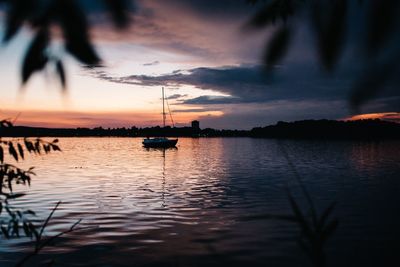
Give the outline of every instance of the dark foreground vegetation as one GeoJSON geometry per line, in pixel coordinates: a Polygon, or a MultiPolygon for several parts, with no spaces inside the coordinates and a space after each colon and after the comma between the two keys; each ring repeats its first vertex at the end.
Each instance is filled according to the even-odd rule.
{"type": "Polygon", "coordinates": [[[5,137],[43,137],[47,136],[56,137],[151,137],[159,136],[190,137],[240,137],[273,138],[308,139],[400,139],[400,124],[392,122],[385,121],[374,119],[376,120],[343,121],[327,120],[308,120],[292,122],[278,122],[277,124],[264,127],[258,127],[251,130],[220,130],[208,128],[195,130],[190,127],[167,127],[163,128],[158,126],[154,127],[142,128],[133,127],[129,128],[110,128],[106,129],[101,127],[93,128],[45,128],[18,126],[2,129],[0,136],[5,137]]]}

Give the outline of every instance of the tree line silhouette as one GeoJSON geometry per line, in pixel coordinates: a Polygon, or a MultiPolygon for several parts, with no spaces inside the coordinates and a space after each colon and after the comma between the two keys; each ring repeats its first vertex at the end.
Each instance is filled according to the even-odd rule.
{"type": "Polygon", "coordinates": [[[136,127],[124,128],[104,128],[100,127],[92,128],[49,128],[33,127],[15,126],[4,129],[0,132],[0,136],[7,137],[23,137],[27,136],[34,137],[136,137],[160,137],[164,136],[173,137],[247,137],[270,138],[307,139],[400,139],[400,124],[398,123],[376,119],[369,119],[367,120],[347,121],[325,120],[307,120],[291,122],[278,122],[277,124],[263,127],[257,127],[250,130],[235,130],[223,129],[223,130],[208,128],[196,130],[190,127],[172,127],[168,126],[164,128],[159,126],[140,128],[136,127]]]}

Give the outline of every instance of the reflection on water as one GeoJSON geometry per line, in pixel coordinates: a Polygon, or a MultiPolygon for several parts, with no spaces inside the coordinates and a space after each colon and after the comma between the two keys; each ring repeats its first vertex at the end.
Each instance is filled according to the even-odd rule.
{"type": "MultiPolygon", "coordinates": [[[[38,219],[45,218],[56,202],[61,199],[62,203],[47,231],[50,236],[70,227],[77,219],[83,219],[80,227],[89,227],[60,238],[55,246],[48,248],[35,260],[54,259],[57,266],[132,266],[133,262],[137,265],[218,266],[225,264],[240,266],[244,264],[280,266],[308,265],[307,259],[296,245],[297,230],[296,226],[278,221],[242,221],[242,217],[253,214],[270,213],[279,214],[291,212],[283,189],[289,184],[301,202],[301,195],[281,151],[281,144],[285,147],[320,209],[333,200],[339,201],[335,215],[341,222],[334,239],[327,245],[329,261],[332,266],[382,266],[382,259],[395,260],[394,245],[398,238],[400,221],[397,204],[400,199],[400,182],[397,176],[400,170],[400,142],[367,143],[347,142],[282,141],[242,138],[180,139],[178,149],[159,150],[142,148],[141,139],[121,138],[66,138],[59,141],[64,152],[43,157],[33,157],[23,162],[23,166],[35,166],[38,176],[34,178],[31,188],[19,188],[28,192],[28,196],[19,200],[18,205],[38,211],[38,219]]],[[[17,257],[30,249],[29,240],[13,240],[0,242],[0,266],[11,266],[17,257]]]]}

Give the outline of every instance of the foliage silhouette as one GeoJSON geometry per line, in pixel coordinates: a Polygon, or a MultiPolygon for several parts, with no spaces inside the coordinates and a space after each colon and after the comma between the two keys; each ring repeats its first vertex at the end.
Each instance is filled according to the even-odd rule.
{"type": "Polygon", "coordinates": [[[296,224],[300,231],[299,237],[297,239],[297,243],[307,256],[315,267],[322,267],[326,266],[325,244],[332,236],[336,230],[339,224],[339,220],[336,218],[330,219],[332,216],[336,202],[331,203],[319,213],[315,206],[314,202],[311,196],[303,182],[301,177],[282,143],[278,141],[282,153],[288,163],[289,168],[301,190],[303,196],[306,200],[307,204],[307,208],[302,208],[299,200],[294,197],[288,185],[286,185],[287,196],[291,209],[292,213],[283,215],[273,214],[261,214],[243,217],[242,220],[277,220],[284,221],[296,224]]]}
{"type": "Polygon", "coordinates": [[[272,67],[279,62],[282,57],[287,51],[291,37],[291,31],[292,31],[291,27],[290,27],[286,25],[281,25],[273,37],[268,45],[268,49],[266,49],[266,53],[264,57],[264,62],[268,62],[267,67],[270,68],[272,67]]]}
{"type": "MultiPolygon", "coordinates": [[[[6,238],[10,238],[15,236],[19,237],[22,231],[26,236],[30,237],[39,235],[36,229],[27,217],[27,216],[36,214],[30,210],[23,211],[14,209],[10,203],[10,201],[24,196],[25,194],[12,192],[14,184],[30,185],[31,176],[35,174],[32,167],[27,170],[24,170],[12,164],[6,162],[6,151],[8,151],[9,156],[16,161],[23,160],[25,157],[25,152],[37,154],[45,153],[49,153],[52,151],[61,151],[57,144],[59,140],[55,139],[50,143],[39,138],[32,139],[28,138],[20,139],[5,140],[0,138],[0,216],[4,214],[4,210],[9,217],[1,217],[0,225],[1,229],[0,235],[6,238]]],[[[0,123],[0,132],[5,128],[13,127],[12,122],[3,119],[0,123]]]]}
{"type": "MultiPolygon", "coordinates": [[[[87,20],[88,15],[84,13],[81,7],[76,0],[54,0],[50,1],[32,0],[2,0],[7,9],[6,14],[5,33],[2,42],[7,43],[14,38],[17,33],[22,27],[27,26],[33,31],[34,36],[24,58],[22,66],[21,78],[23,86],[27,82],[33,73],[43,70],[49,64],[53,64],[63,89],[66,89],[65,70],[60,55],[53,54],[50,49],[52,37],[49,31],[54,24],[61,28],[66,52],[77,59],[81,63],[90,66],[95,66],[100,64],[101,60],[94,48],[89,36],[89,26],[87,20]]],[[[130,5],[128,0],[103,0],[104,4],[117,28],[125,28],[130,22],[128,11],[130,5]]]]}
{"type": "MultiPolygon", "coordinates": [[[[87,17],[74,0],[48,1],[43,9],[43,1],[35,0],[1,0],[8,8],[6,22],[6,31],[2,42],[7,43],[14,38],[19,29],[26,25],[32,28],[34,36],[24,58],[21,75],[22,84],[25,84],[34,73],[42,70],[49,64],[53,64],[61,84],[65,90],[67,84],[64,65],[60,56],[49,53],[52,37],[49,32],[52,25],[59,25],[62,30],[65,50],[80,62],[91,67],[99,65],[101,61],[90,39],[87,17]]],[[[246,26],[256,29],[278,26],[266,49],[264,60],[270,70],[284,58],[289,47],[295,27],[295,17],[309,16],[314,30],[320,61],[327,71],[334,71],[346,43],[349,1],[343,0],[332,1],[326,0],[265,0],[265,4],[246,26]]],[[[398,74],[400,53],[398,45],[389,58],[383,54],[386,46],[397,42],[396,35],[400,0],[371,1],[359,1],[361,5],[366,5],[368,10],[367,21],[361,25],[366,26],[368,34],[363,48],[366,58],[366,71],[359,81],[355,82],[354,89],[350,99],[352,106],[356,108],[375,96],[385,83],[391,80],[398,74]]],[[[2,217],[0,223],[1,229],[0,236],[7,238],[18,237],[22,235],[39,240],[35,249],[36,253],[47,243],[41,243],[44,229],[58,205],[50,214],[39,232],[27,217],[36,213],[29,210],[23,211],[15,209],[11,206],[11,200],[25,196],[13,192],[13,184],[29,184],[34,169],[23,170],[4,161],[6,152],[16,161],[23,160],[27,152],[37,154],[60,150],[56,140],[49,142],[38,139],[25,138],[21,140],[6,141],[0,139],[0,215],[6,214],[6,218],[2,217]]],[[[288,220],[297,223],[301,232],[299,243],[311,258],[315,266],[324,266],[323,245],[335,230],[338,224],[337,220],[327,221],[334,208],[334,202],[318,215],[310,196],[302,185],[301,180],[292,165],[293,170],[307,200],[311,216],[307,217],[288,188],[288,198],[293,214],[284,216],[270,215],[265,217],[288,220]]],[[[119,28],[127,27],[129,20],[127,1],[117,0],[104,0],[115,25],[119,28]]],[[[0,121],[0,128],[8,128],[13,125],[8,121],[0,121]]],[[[248,0],[249,3],[256,4],[262,1],[248,0]]],[[[75,224],[69,230],[74,230],[75,224]]]]}
{"type": "MultiPolygon", "coordinates": [[[[354,1],[342,0],[271,0],[267,1],[249,0],[247,2],[253,5],[261,4],[259,11],[246,23],[246,29],[260,30],[266,28],[277,28],[267,44],[264,61],[269,70],[282,61],[286,54],[289,43],[292,38],[288,37],[282,38],[282,29],[292,29],[288,33],[293,34],[294,28],[310,21],[316,42],[320,61],[322,65],[327,71],[332,72],[337,66],[347,42],[351,19],[349,10],[354,1]]],[[[359,50],[363,51],[363,60],[360,64],[365,70],[363,75],[354,81],[353,89],[349,100],[352,108],[356,110],[363,104],[377,95],[379,91],[383,89],[387,82],[395,79],[400,70],[400,48],[398,35],[400,23],[400,1],[392,0],[371,0],[367,1],[358,1],[359,11],[365,13],[363,19],[358,22],[358,27],[367,34],[360,35],[359,50]]]]}
{"type": "MultiPolygon", "coordinates": [[[[69,230],[52,237],[44,238],[44,231],[54,213],[59,206],[60,202],[56,205],[41,227],[35,226],[31,219],[36,213],[31,210],[23,210],[12,207],[12,201],[26,195],[23,193],[14,193],[13,188],[16,185],[30,185],[31,177],[35,174],[32,167],[27,170],[24,170],[14,165],[7,162],[6,155],[17,162],[25,159],[26,153],[39,155],[61,150],[58,145],[58,138],[50,142],[37,138],[33,139],[29,138],[5,140],[0,137],[0,230],[0,238],[6,238],[6,239],[23,237],[24,236],[35,240],[35,248],[33,253],[27,254],[16,266],[21,266],[29,259],[38,253],[44,247],[56,238],[66,233],[74,230],[79,221],[73,225],[69,230]]],[[[0,133],[5,129],[13,128],[13,124],[8,120],[2,120],[0,123],[0,133]]]]}
{"type": "Polygon", "coordinates": [[[79,220],[73,224],[72,225],[69,229],[50,237],[46,238],[44,236],[44,231],[52,217],[55,212],[58,208],[61,203],[61,201],[59,201],[52,210],[49,215],[44,222],[41,228],[40,227],[40,232],[36,235],[35,236],[35,243],[34,250],[30,253],[29,253],[18,262],[15,266],[15,267],[19,267],[23,266],[33,257],[38,254],[42,249],[50,244],[55,240],[60,237],[75,230],[77,225],[82,221],[80,220],[79,220]]]}
{"type": "MultiPolygon", "coordinates": [[[[6,30],[3,40],[4,44],[9,42],[23,26],[29,26],[34,33],[34,37],[24,58],[21,76],[22,84],[26,83],[33,73],[42,70],[49,64],[53,64],[63,89],[66,89],[65,69],[59,55],[52,54],[50,49],[52,37],[49,31],[54,24],[61,28],[66,52],[82,63],[90,67],[100,66],[101,61],[90,39],[89,32],[90,26],[87,21],[88,15],[84,13],[77,0],[55,0],[51,1],[31,0],[1,0],[7,6],[6,19],[6,30]]],[[[345,47],[349,31],[350,7],[354,1],[342,0],[333,1],[329,0],[247,0],[249,4],[260,6],[259,11],[246,23],[246,29],[259,30],[265,28],[276,28],[273,35],[267,44],[263,59],[269,71],[284,58],[291,42],[293,34],[298,26],[309,20],[312,26],[317,46],[318,55],[322,64],[326,70],[331,72],[335,69],[345,47]]],[[[398,35],[400,6],[400,2],[396,0],[372,0],[364,1],[358,0],[358,6],[366,14],[359,24],[361,29],[365,30],[367,36],[362,36],[361,45],[359,50],[364,51],[364,60],[359,64],[365,68],[364,75],[354,81],[353,90],[349,99],[352,107],[356,110],[363,104],[377,95],[380,90],[390,81],[395,78],[400,69],[400,48],[398,35]],[[388,47],[391,51],[389,56],[384,54],[388,47]]],[[[130,0],[102,0],[115,26],[119,29],[127,27],[130,23],[130,0]]]]}

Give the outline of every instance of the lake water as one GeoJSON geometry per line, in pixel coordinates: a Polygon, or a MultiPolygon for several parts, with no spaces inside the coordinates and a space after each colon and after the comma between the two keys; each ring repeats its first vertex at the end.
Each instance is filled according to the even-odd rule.
{"type": "MultiPolygon", "coordinates": [[[[399,250],[400,246],[400,141],[356,142],[299,141],[241,138],[179,138],[178,149],[160,150],[143,149],[139,138],[61,138],[60,143],[63,152],[42,156],[32,156],[18,165],[24,167],[35,166],[36,174],[30,188],[20,186],[17,190],[29,193],[15,204],[38,212],[37,221],[43,220],[58,201],[63,201],[47,229],[47,235],[54,235],[69,228],[76,220],[83,219],[77,230],[58,239],[54,245],[46,248],[26,266],[31,266],[50,259],[54,260],[54,266],[223,266],[311,266],[307,257],[296,242],[300,232],[296,224],[275,219],[247,219],[252,216],[270,214],[292,214],[286,191],[288,187],[303,209],[307,211],[307,204],[288,162],[287,154],[320,212],[333,201],[337,201],[333,216],[339,220],[339,227],[326,245],[328,266],[400,266],[399,250]]],[[[0,266],[12,266],[21,257],[33,249],[28,239],[0,241],[0,266]]]]}

